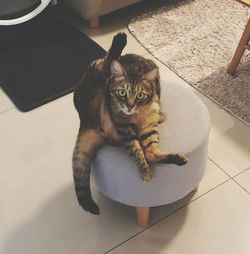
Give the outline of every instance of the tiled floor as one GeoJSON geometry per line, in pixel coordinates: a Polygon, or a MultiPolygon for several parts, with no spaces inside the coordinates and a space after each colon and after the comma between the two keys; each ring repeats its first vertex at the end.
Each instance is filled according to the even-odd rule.
{"type": "MultiPolygon", "coordinates": [[[[208,160],[206,174],[197,193],[192,193],[178,202],[168,205],[151,209],[150,226],[144,230],[138,227],[136,221],[135,209],[115,202],[102,195],[92,182],[94,197],[101,209],[101,216],[94,216],[84,212],[80,209],[75,198],[71,168],[71,156],[79,123],[77,115],[72,102],[72,93],[27,113],[22,113],[18,111],[4,93],[0,89],[0,218],[0,254],[7,254],[100,254],[104,253],[119,254],[127,253],[188,254],[212,253],[217,254],[231,253],[250,254],[250,128],[194,90],[198,94],[208,107],[212,120],[208,160]]],[[[101,28],[93,30],[88,29],[85,22],[78,19],[70,18],[81,30],[106,49],[108,49],[113,36],[119,31],[127,31],[128,37],[128,44],[125,52],[137,53],[149,58],[154,58],[146,52],[128,32],[126,26],[130,18],[141,10],[142,5],[137,5],[132,8],[128,8],[103,18],[101,28]]],[[[184,84],[186,83],[162,64],[155,60],[159,64],[161,75],[165,79],[184,84]]]]}

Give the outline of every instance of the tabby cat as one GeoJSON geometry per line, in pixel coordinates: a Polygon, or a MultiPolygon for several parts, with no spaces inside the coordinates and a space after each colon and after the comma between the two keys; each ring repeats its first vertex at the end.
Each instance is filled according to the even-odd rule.
{"type": "Polygon", "coordinates": [[[158,146],[159,142],[158,124],[164,121],[164,115],[161,111],[160,102],[160,86],[159,71],[154,62],[134,54],[120,55],[127,42],[126,34],[120,32],[113,39],[112,45],[105,58],[94,61],[83,76],[79,83],[74,94],[74,102],[80,118],[80,128],[73,156],[73,172],[77,199],[82,208],[94,214],[99,214],[99,208],[92,199],[90,188],[90,177],[91,163],[99,147],[105,143],[114,144],[119,143],[125,145],[129,151],[130,155],[134,157],[136,165],[143,181],[150,182],[153,177],[153,172],[151,168],[151,163],[172,163],[178,165],[184,165],[187,161],[185,157],[178,153],[165,153],[160,151],[158,146]]]}

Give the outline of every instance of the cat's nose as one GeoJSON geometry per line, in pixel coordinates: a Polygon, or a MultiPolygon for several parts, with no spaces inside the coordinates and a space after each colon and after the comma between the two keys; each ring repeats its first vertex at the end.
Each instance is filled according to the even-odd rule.
{"type": "Polygon", "coordinates": [[[127,105],[128,110],[130,113],[131,109],[132,111],[133,105],[127,105]]]}

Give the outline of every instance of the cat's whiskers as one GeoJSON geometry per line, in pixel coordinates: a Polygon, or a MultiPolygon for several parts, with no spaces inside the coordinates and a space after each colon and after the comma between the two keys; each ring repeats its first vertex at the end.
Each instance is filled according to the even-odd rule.
{"type": "Polygon", "coordinates": [[[121,111],[120,107],[116,106],[118,105],[113,105],[112,111],[112,115],[115,116],[117,116],[121,111]]]}

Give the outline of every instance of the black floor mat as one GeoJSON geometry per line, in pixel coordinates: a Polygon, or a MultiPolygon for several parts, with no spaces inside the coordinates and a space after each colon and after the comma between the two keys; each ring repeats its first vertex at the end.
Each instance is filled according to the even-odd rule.
{"type": "MultiPolygon", "coordinates": [[[[0,84],[3,89],[20,111],[28,111],[73,91],[74,88],[77,83],[89,64],[95,59],[103,57],[106,51],[93,41],[69,24],[57,21],[48,22],[44,25],[40,24],[38,20],[31,28],[26,29],[23,34],[17,26],[18,35],[10,36],[11,40],[6,42],[6,36],[1,38],[5,38],[5,43],[0,46],[0,84]]],[[[7,28],[5,28],[5,36],[7,28]]]]}

